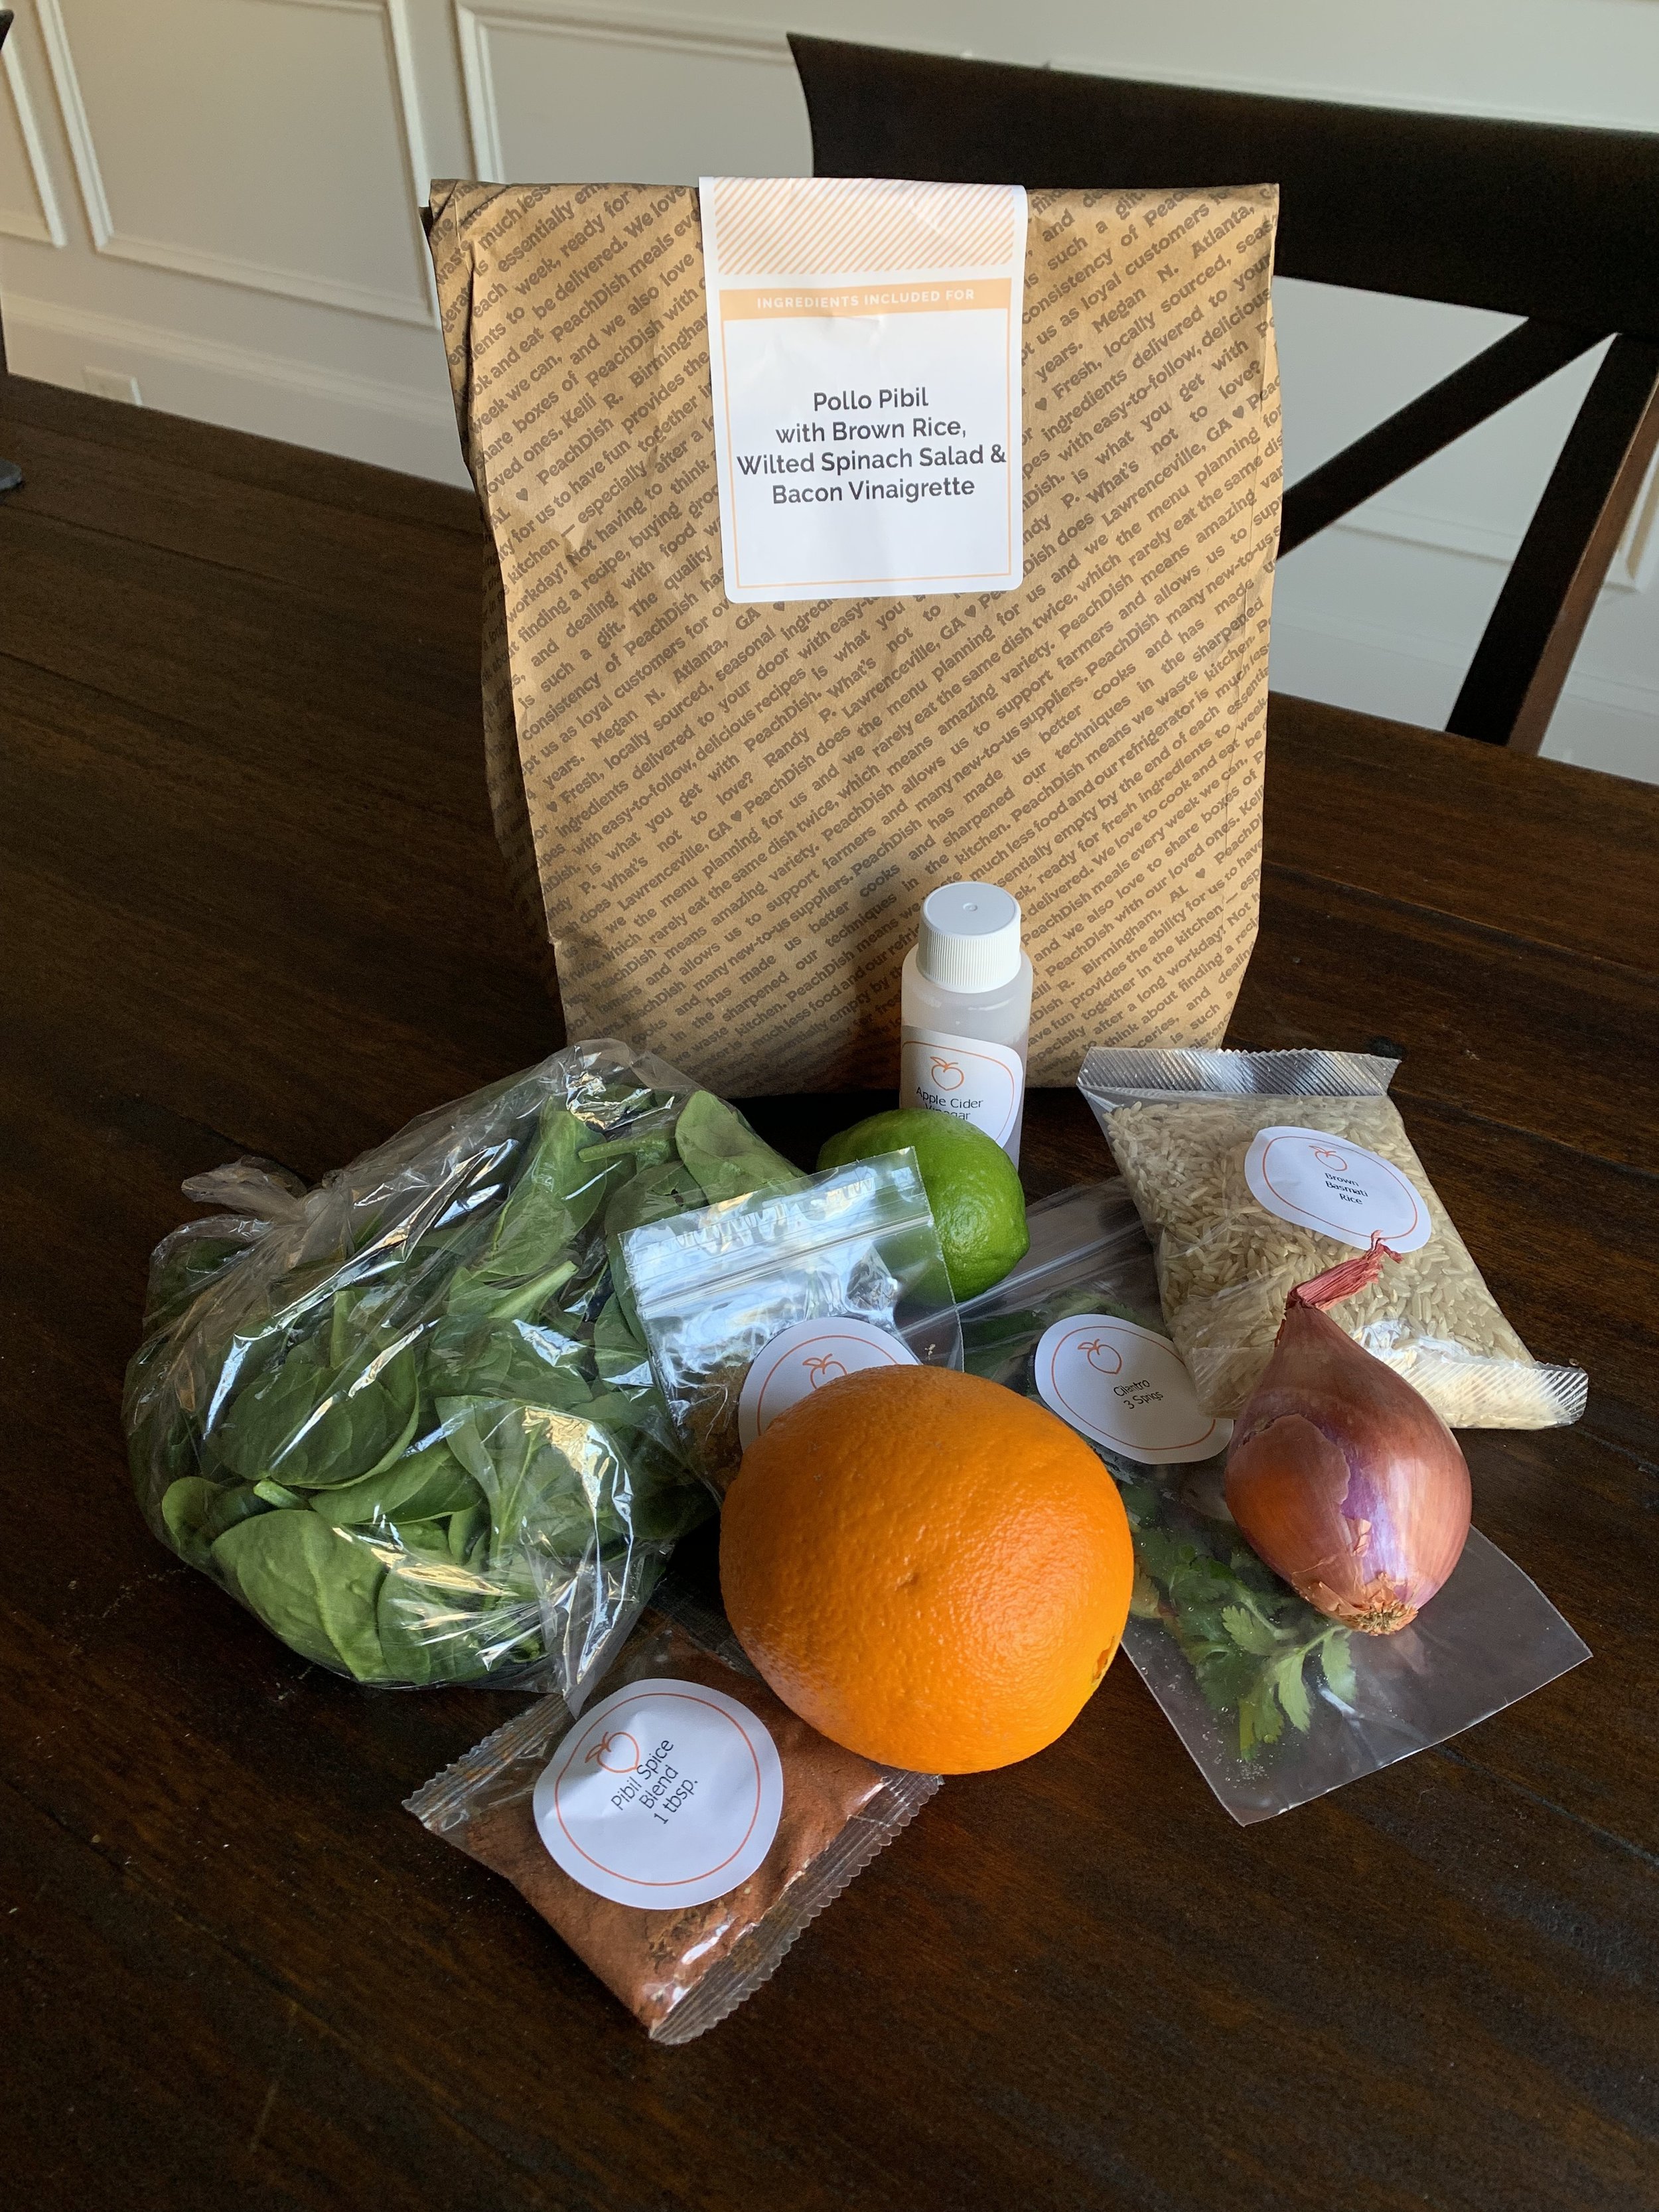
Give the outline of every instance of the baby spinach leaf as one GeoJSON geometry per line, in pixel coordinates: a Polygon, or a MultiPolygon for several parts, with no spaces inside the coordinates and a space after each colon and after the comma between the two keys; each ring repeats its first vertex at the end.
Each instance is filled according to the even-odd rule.
{"type": "Polygon", "coordinates": [[[583,1370],[587,1349],[579,1340],[547,1325],[520,1321],[503,1322],[486,1314],[450,1314],[434,1328],[428,1346],[425,1364],[425,1386],[433,1396],[465,1395],[516,1397],[562,1407],[576,1405],[589,1394],[583,1370]]]}
{"type": "Polygon", "coordinates": [[[363,1297],[363,1291],[355,1285],[337,1288],[332,1297],[327,1358],[330,1364],[337,1370],[346,1364],[352,1347],[350,1323],[353,1312],[363,1297]]]}
{"type": "Polygon", "coordinates": [[[706,1203],[705,1191],[690,1168],[679,1159],[670,1159],[621,1183],[607,1203],[604,1227],[606,1238],[612,1241],[629,1230],[706,1203]]]}
{"type": "Polygon", "coordinates": [[[666,1135],[634,1133],[586,1145],[579,1154],[584,1166],[594,1171],[623,1160],[629,1164],[635,1175],[651,1170],[672,1159],[674,1148],[672,1139],[666,1135]]]}
{"type": "Polygon", "coordinates": [[[568,1559],[582,1556],[596,1536],[609,1541],[627,1533],[613,1502],[618,1462],[602,1433],[581,1419],[558,1412],[509,1401],[446,1399],[438,1402],[452,1448],[482,1490],[490,1510],[490,1570],[495,1573],[532,1552],[568,1559]]]}
{"type": "Polygon", "coordinates": [[[221,1486],[203,1477],[191,1476],[174,1480],[163,1494],[161,1503],[161,1518],[176,1552],[191,1565],[202,1568],[207,1565],[210,1545],[202,1530],[222,1495],[221,1486]]]}
{"type": "Polygon", "coordinates": [[[202,1524],[202,1538],[210,1546],[222,1535],[244,1521],[258,1516],[271,1510],[250,1484],[233,1483],[222,1488],[217,1504],[210,1510],[202,1524]]]}
{"type": "Polygon", "coordinates": [[[394,1560],[420,1559],[441,1562],[446,1571],[454,1565],[449,1555],[447,1524],[440,1520],[418,1521],[407,1520],[377,1526],[374,1532],[376,1540],[385,1547],[381,1557],[389,1571],[394,1560]]]}
{"type": "Polygon", "coordinates": [[[633,1477],[628,1517],[635,1538],[645,1543],[669,1544],[711,1517],[716,1508],[708,1487],[656,1439],[642,1437],[629,1443],[633,1477]]]}
{"type": "Polygon", "coordinates": [[[604,1390],[596,1395],[578,1410],[589,1421],[619,1434],[637,1431],[654,1435],[662,1430],[661,1413],[666,1410],[648,1381],[640,1389],[604,1390]]]}
{"type": "Polygon", "coordinates": [[[477,1503],[452,1514],[448,1521],[447,1539],[450,1557],[459,1564],[465,1564],[472,1558],[481,1539],[486,1534],[489,1525],[488,1507],[480,1498],[477,1503]]]}
{"type": "Polygon", "coordinates": [[[162,1330],[184,1313],[201,1290],[230,1266],[246,1257],[258,1238],[252,1230],[233,1236],[193,1235],[189,1228],[175,1232],[159,1247],[151,1269],[143,1316],[146,1335],[162,1330]]]}
{"type": "Polygon", "coordinates": [[[738,1113],[711,1092],[701,1091],[693,1093],[682,1110],[673,1134],[680,1157],[711,1202],[722,1201],[757,1192],[795,1190],[803,1187],[807,1178],[757,1135],[738,1113]]]}
{"type": "Polygon", "coordinates": [[[336,1488],[314,1492],[309,1497],[310,1508],[331,1526],[363,1526],[388,1522],[434,1520],[480,1504],[478,1488],[441,1437],[405,1455],[388,1469],[336,1488]]]}
{"type": "Polygon", "coordinates": [[[386,1665],[398,1677],[417,1684],[474,1682],[504,1665],[521,1666],[542,1656],[540,1613],[538,1603],[506,1601],[486,1581],[434,1559],[403,1557],[391,1560],[377,1597],[377,1630],[386,1665]]]}
{"type": "Polygon", "coordinates": [[[251,1486],[239,1483],[219,1484],[201,1477],[185,1477],[169,1486],[162,1497],[161,1508],[163,1522],[181,1556],[192,1565],[205,1567],[213,1542],[240,1522],[271,1510],[251,1486]]]}
{"type": "Polygon", "coordinates": [[[598,1211],[607,1192],[606,1163],[591,1167],[581,1156],[592,1141],[590,1127],[561,1103],[549,1102],[542,1110],[536,1138],[498,1215],[483,1266],[495,1276],[526,1275],[544,1267],[598,1211]]]}
{"type": "Polygon", "coordinates": [[[611,1383],[638,1378],[643,1384],[651,1379],[647,1350],[635,1332],[614,1291],[600,1311],[594,1327],[593,1353],[598,1377],[611,1383]]]}
{"type": "Polygon", "coordinates": [[[218,1456],[231,1471],[252,1481],[270,1475],[290,1488],[310,1489],[340,1485],[380,1471],[400,1456],[413,1437],[419,1418],[418,1370],[414,1350],[409,1344],[356,1364],[356,1372],[329,1365],[316,1339],[295,1344],[275,1370],[243,1386],[233,1398],[213,1437],[218,1456]]]}
{"type": "Polygon", "coordinates": [[[538,1315],[556,1291],[576,1273],[577,1261],[567,1259],[527,1279],[515,1274],[505,1279],[486,1267],[458,1269],[451,1282],[446,1309],[450,1315],[472,1314],[507,1321],[526,1318],[538,1315]]]}
{"type": "Polygon", "coordinates": [[[267,1477],[253,1485],[254,1494],[268,1504],[276,1509],[287,1509],[302,1506],[307,1502],[303,1494],[289,1489],[267,1477]]]}
{"type": "Polygon", "coordinates": [[[373,1546],[341,1534],[309,1511],[272,1511],[240,1523],[218,1538],[212,1548],[213,1563],[243,1603],[294,1649],[319,1663],[343,1667],[360,1680],[381,1680],[389,1675],[376,1628],[375,1605],[385,1570],[373,1546]]]}
{"type": "Polygon", "coordinates": [[[172,1389],[150,1378],[150,1369],[160,1363],[168,1346],[165,1336],[149,1339],[129,1364],[125,1384],[124,1407],[128,1423],[128,1453],[132,1475],[142,1497],[201,1470],[196,1425],[172,1389]]]}

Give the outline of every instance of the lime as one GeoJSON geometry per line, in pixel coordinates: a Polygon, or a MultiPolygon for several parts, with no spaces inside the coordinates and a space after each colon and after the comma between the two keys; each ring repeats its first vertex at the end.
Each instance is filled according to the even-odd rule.
{"type": "Polygon", "coordinates": [[[818,1157],[820,1171],[908,1147],[915,1152],[931,1206],[954,1294],[959,1301],[978,1295],[1004,1278],[1030,1249],[1024,1194],[1017,1170],[995,1140],[975,1126],[952,1115],[927,1109],[894,1109],[867,1118],[827,1140],[818,1157]]]}

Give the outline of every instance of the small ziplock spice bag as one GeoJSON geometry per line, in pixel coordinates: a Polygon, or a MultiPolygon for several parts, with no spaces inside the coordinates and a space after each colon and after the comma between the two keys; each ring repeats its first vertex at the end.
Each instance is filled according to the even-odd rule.
{"type": "Polygon", "coordinates": [[[771,1976],[799,1933],[909,1821],[940,1786],[940,1777],[884,1768],[830,1742],[784,1707],[754,1674],[720,1617],[689,1599],[667,1594],[640,1622],[582,1719],[574,1723],[562,1699],[542,1698],[407,1800],[407,1808],[436,1834],[507,1879],[660,2044],[683,2045],[717,2024],[771,1976]]]}
{"type": "Polygon", "coordinates": [[[723,1497],[749,1444],[785,1409],[826,1382],[864,1366],[915,1364],[960,1366],[960,1338],[947,1269],[915,1154],[907,1149],[816,1175],[792,1191],[760,1194],[635,1230],[622,1238],[622,1268],[659,1384],[688,1454],[717,1498],[723,1497]]]}
{"type": "Polygon", "coordinates": [[[708,1512],[611,1280],[615,1240],[638,1223],[756,1189],[788,1190],[805,1181],[726,1104],[651,1055],[610,1041],[579,1046],[421,1119],[307,1192],[286,1171],[248,1159],[191,1180],[186,1193],[228,1211],[178,1230],[156,1249],[142,1345],[129,1367],[124,1410],[136,1491],[153,1531],[306,1658],[363,1682],[400,1686],[525,1679],[556,1686],[573,1700],[629,1627],[677,1538],[708,1512]]]}
{"type": "Polygon", "coordinates": [[[1231,1421],[1203,1411],[1159,1316],[1152,1255],[1127,1189],[1117,1182],[1070,1188],[1029,1210],[1031,1249],[1012,1276],[960,1310],[966,1369],[1042,1401],[1091,1441],[1119,1484],[1134,1538],[1137,1577],[1122,1646],[1222,1804],[1243,1825],[1271,1817],[1457,1734],[1546,1684],[1589,1656],[1588,1648],[1521,1569],[1473,1529],[1454,1574],[1407,1627],[1388,1636],[1358,1635],[1315,1610],[1273,1573],[1244,1540],[1227,1509],[1222,1486],[1231,1421]]]}
{"type": "Polygon", "coordinates": [[[1363,1346],[1408,1381],[1450,1427],[1537,1428],[1570,1425],[1583,1413],[1588,1382],[1581,1368],[1537,1363],[1503,1315],[1425,1174],[1387,1091],[1399,1062],[1368,1055],[1324,1051],[1093,1048],[1078,1076],[1153,1243],[1164,1316],[1202,1406],[1214,1415],[1237,1415],[1267,1367],[1289,1291],[1380,1236],[1396,1258],[1374,1285],[1346,1301],[1333,1317],[1363,1346]]]}

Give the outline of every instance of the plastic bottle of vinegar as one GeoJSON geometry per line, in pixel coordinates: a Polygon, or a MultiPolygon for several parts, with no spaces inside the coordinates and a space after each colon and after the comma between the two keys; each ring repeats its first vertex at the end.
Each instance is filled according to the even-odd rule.
{"type": "Polygon", "coordinates": [[[1021,948],[1021,909],[1011,893],[988,884],[963,881],[934,890],[923,902],[917,944],[903,961],[902,988],[900,1106],[928,1108],[957,1115],[986,1131],[1018,1163],[1033,978],[1032,964],[1021,948]]]}

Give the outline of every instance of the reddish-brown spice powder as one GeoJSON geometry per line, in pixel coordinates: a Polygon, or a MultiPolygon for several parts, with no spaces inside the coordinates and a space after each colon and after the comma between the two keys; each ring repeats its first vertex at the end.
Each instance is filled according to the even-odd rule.
{"type": "MultiPolygon", "coordinates": [[[[791,1893],[860,1814],[890,1788],[895,1778],[872,1763],[829,1741],[786,1708],[759,1680],[711,1656],[677,1625],[655,1618],[637,1632],[604,1685],[607,1692],[631,1680],[665,1675],[715,1688],[740,1701],[763,1722],[773,1738],[783,1772],[782,1812],[773,1844],[757,1871],[727,1894],[700,1905],[654,1911],[616,1903],[584,1888],[557,1865],[540,1839],[532,1808],[534,1785],[549,1754],[546,1742],[491,1775],[458,1813],[433,1823],[449,1841],[510,1881],[592,1971],[648,2029],[658,2030],[708,1977],[788,1908],[791,1893]]],[[[902,1825],[927,1790],[921,1778],[905,1777],[914,1800],[887,1829],[902,1825]]],[[[784,1946],[780,1942],[753,1977],[763,1980],[784,1946]]],[[[847,1867],[843,1881],[870,1855],[860,1850],[847,1867]]],[[[825,1902],[841,1885],[838,1880],[817,1902],[825,1902]]]]}

